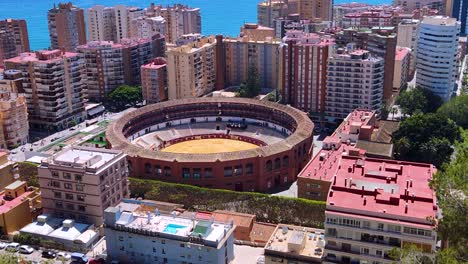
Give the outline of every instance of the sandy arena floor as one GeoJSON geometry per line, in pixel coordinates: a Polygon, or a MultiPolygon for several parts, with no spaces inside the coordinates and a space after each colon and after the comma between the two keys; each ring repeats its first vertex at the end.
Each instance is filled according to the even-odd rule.
{"type": "Polygon", "coordinates": [[[228,139],[201,139],[199,140],[192,140],[179,143],[170,146],[161,150],[161,151],[166,152],[178,153],[201,154],[207,154],[228,152],[241,151],[260,147],[257,145],[241,141],[234,140],[228,139]]]}

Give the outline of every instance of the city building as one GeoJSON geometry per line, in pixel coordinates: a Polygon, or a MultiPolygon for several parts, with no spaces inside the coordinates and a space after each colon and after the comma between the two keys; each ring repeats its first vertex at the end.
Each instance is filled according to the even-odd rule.
{"type": "Polygon", "coordinates": [[[141,83],[143,99],[145,100],[147,104],[157,103],[168,99],[167,80],[167,66],[166,61],[163,57],[158,57],[151,62],[147,64],[141,66],[141,83]]]}
{"type": "Polygon", "coordinates": [[[225,84],[227,87],[232,86],[238,86],[247,80],[249,67],[253,67],[257,70],[261,88],[266,88],[277,89],[278,85],[279,46],[281,42],[278,40],[268,38],[262,41],[260,40],[252,40],[247,37],[241,37],[237,38],[225,38],[222,40],[224,47],[224,54],[225,62],[219,62],[221,58],[217,58],[217,63],[220,63],[225,66],[225,84]]]}
{"type": "Polygon", "coordinates": [[[393,6],[398,6],[402,7],[405,13],[410,13],[414,11],[415,10],[420,9],[424,7],[427,7],[431,9],[437,9],[440,14],[444,14],[445,12],[445,4],[446,0],[393,0],[393,6]]]}
{"type": "Polygon", "coordinates": [[[299,226],[295,226],[279,224],[271,236],[264,249],[265,260],[265,264],[286,263],[306,264],[315,263],[322,263],[322,258],[325,246],[324,234],[325,234],[323,229],[317,229],[299,226]]]}
{"type": "Polygon", "coordinates": [[[407,86],[407,82],[411,80],[410,78],[411,52],[411,48],[401,47],[397,47],[396,52],[394,72],[393,89],[393,93],[398,93],[407,86]]]}
{"type": "Polygon", "coordinates": [[[11,235],[19,230],[26,225],[32,222],[32,221],[41,211],[41,193],[38,188],[32,187],[28,187],[26,182],[22,181],[15,181],[4,188],[0,193],[0,202],[1,200],[0,209],[0,233],[3,235],[11,235]]]}
{"type": "Polygon", "coordinates": [[[85,63],[80,54],[69,52],[65,52],[58,50],[45,50],[32,53],[23,53],[19,56],[5,61],[5,66],[7,70],[18,70],[22,71],[23,78],[22,83],[22,91],[25,95],[28,108],[28,116],[30,127],[34,129],[41,129],[45,131],[61,130],[84,120],[84,99],[86,88],[86,84],[84,80],[85,67],[85,63]]]}
{"type": "Polygon", "coordinates": [[[313,22],[309,20],[300,20],[298,14],[293,14],[286,17],[282,17],[274,19],[274,23],[275,37],[279,39],[283,39],[286,35],[286,31],[295,30],[301,31],[305,33],[318,33],[327,30],[332,27],[332,21],[313,22]]]}
{"type": "Polygon", "coordinates": [[[282,97],[284,102],[303,111],[310,113],[314,113],[319,115],[325,111],[325,102],[327,78],[327,60],[334,52],[335,43],[334,39],[326,36],[322,37],[313,33],[305,33],[301,31],[292,30],[287,32],[280,49],[280,84],[282,97]]]}
{"type": "Polygon", "coordinates": [[[115,28],[116,26],[115,33],[116,31],[115,40],[113,40],[117,42],[123,40],[121,39],[126,39],[131,37],[131,24],[133,20],[144,15],[143,9],[136,7],[129,7],[122,5],[118,5],[114,7],[115,17],[115,28]]]}
{"type": "Polygon", "coordinates": [[[100,226],[103,222],[104,210],[110,206],[116,206],[124,198],[129,197],[128,184],[128,171],[126,155],[121,152],[114,150],[70,146],[47,158],[44,158],[38,168],[38,181],[41,189],[44,213],[55,217],[72,219],[81,222],[100,226]]]}
{"type": "Polygon", "coordinates": [[[27,225],[19,230],[19,233],[23,235],[28,235],[48,242],[48,246],[57,245],[52,247],[74,252],[89,251],[99,238],[99,233],[94,230],[93,226],[88,224],[78,223],[71,219],[65,219],[57,218],[46,215],[39,215],[35,221],[27,225]]]}
{"type": "Polygon", "coordinates": [[[343,28],[356,27],[365,27],[369,28],[376,27],[388,27],[393,25],[394,15],[394,10],[382,7],[380,8],[370,8],[366,10],[360,12],[352,13],[345,14],[342,18],[341,24],[343,28]]]}
{"type": "Polygon", "coordinates": [[[264,40],[268,38],[272,38],[271,39],[275,38],[275,30],[272,28],[261,26],[257,24],[251,23],[246,23],[241,27],[240,32],[240,37],[247,37],[252,40],[264,40]]]}
{"type": "Polygon", "coordinates": [[[372,7],[368,4],[364,3],[351,2],[353,3],[349,3],[335,4],[333,7],[333,18],[334,26],[343,28],[342,20],[345,15],[354,13],[358,13],[369,10],[372,7]]]}
{"type": "Polygon", "coordinates": [[[429,90],[440,97],[445,101],[449,100],[455,90],[456,81],[456,77],[458,73],[457,66],[457,60],[458,40],[460,32],[460,23],[454,18],[439,16],[425,17],[421,22],[418,35],[416,55],[416,86],[429,90]]]}
{"type": "Polygon", "coordinates": [[[257,3],[257,22],[259,25],[272,28],[274,23],[272,22],[276,18],[285,16],[289,13],[288,5],[287,1],[283,0],[268,0],[257,3]]]}
{"type": "Polygon", "coordinates": [[[85,60],[86,68],[87,98],[94,102],[102,102],[106,100],[107,94],[119,86],[125,84],[134,85],[140,83],[140,67],[157,57],[164,56],[165,46],[164,36],[157,34],[150,38],[136,39],[122,39],[118,44],[111,41],[93,41],[78,47],[77,51],[82,54],[85,60]]]}
{"type": "Polygon", "coordinates": [[[306,19],[314,22],[329,21],[333,20],[332,8],[333,10],[333,1],[329,0],[298,0],[298,12],[300,15],[301,19],[306,19]]]}
{"type": "Polygon", "coordinates": [[[362,108],[377,111],[375,112],[380,113],[382,103],[384,76],[384,62],[382,58],[371,55],[369,51],[363,50],[355,50],[351,46],[346,50],[341,48],[333,55],[328,59],[327,70],[325,105],[325,116],[331,121],[338,119],[343,119],[356,108],[362,108]]]}
{"type": "Polygon", "coordinates": [[[411,48],[410,57],[409,79],[412,79],[414,76],[416,64],[416,44],[418,33],[420,22],[420,20],[413,19],[409,20],[405,20],[401,21],[398,25],[397,38],[397,46],[402,47],[411,48]]]}
{"type": "Polygon", "coordinates": [[[115,9],[112,7],[107,7],[100,5],[96,5],[87,9],[87,16],[88,40],[91,41],[116,41],[116,26],[115,9]]]}
{"type": "Polygon", "coordinates": [[[393,247],[402,248],[414,244],[429,256],[435,252],[437,239],[435,229],[438,213],[438,208],[435,192],[429,187],[429,183],[436,171],[434,165],[368,157],[366,151],[357,147],[362,137],[369,137],[376,122],[375,115],[372,111],[358,109],[348,115],[335,132],[324,140],[322,149],[298,175],[298,197],[326,201],[325,241],[326,241],[323,263],[350,263],[354,262],[381,263],[394,263],[395,260],[390,259],[388,253],[393,247]]]}
{"type": "Polygon", "coordinates": [[[216,77],[216,41],[214,36],[210,37],[204,38],[199,41],[179,47],[170,49],[166,52],[167,60],[168,86],[168,100],[202,96],[214,90],[216,77]]]}
{"type": "Polygon", "coordinates": [[[16,93],[23,93],[24,91],[22,86],[23,80],[23,75],[22,71],[18,70],[4,70],[2,74],[0,71],[0,90],[8,91],[16,93]]]}
{"type": "Polygon", "coordinates": [[[16,49],[18,54],[21,53],[30,51],[30,47],[27,26],[26,21],[22,19],[16,19],[6,18],[8,19],[0,20],[0,31],[5,31],[13,33],[13,35],[15,39],[15,43],[16,49]]]}
{"type": "Polygon", "coordinates": [[[132,20],[130,30],[130,37],[135,38],[150,38],[156,34],[166,35],[165,34],[166,23],[163,17],[159,16],[155,17],[140,17],[132,20]]]}
{"type": "Polygon", "coordinates": [[[0,152],[0,190],[4,190],[4,188],[12,183],[17,179],[19,178],[18,169],[18,164],[17,164],[13,162],[8,159],[9,155],[7,152],[0,152]]]}
{"type": "Polygon", "coordinates": [[[80,45],[86,44],[86,28],[84,18],[84,11],[70,3],[59,3],[57,7],[54,3],[54,7],[48,11],[48,26],[52,49],[58,49],[64,51],[75,51],[75,48],[80,45]]]}
{"type": "Polygon", "coordinates": [[[467,2],[463,0],[447,0],[447,6],[448,10],[447,15],[457,19],[461,24],[460,36],[467,36],[468,32],[468,2],[467,2]]]}
{"type": "Polygon", "coordinates": [[[176,40],[175,45],[177,47],[189,44],[193,42],[195,42],[199,41],[205,37],[201,34],[197,33],[190,33],[192,34],[187,34],[183,35],[176,40]]]}
{"type": "Polygon", "coordinates": [[[126,263],[182,263],[187,262],[204,264],[208,263],[230,263],[234,258],[234,231],[236,227],[233,223],[224,223],[218,222],[213,219],[201,220],[191,217],[178,216],[175,212],[169,215],[163,214],[157,209],[148,211],[136,204],[121,203],[117,206],[105,209],[105,229],[107,252],[108,258],[126,263]]]}
{"type": "Polygon", "coordinates": [[[0,130],[2,134],[0,137],[0,148],[13,148],[27,143],[28,141],[29,130],[27,106],[25,95],[6,91],[0,90],[0,130]]]}
{"type": "Polygon", "coordinates": [[[177,4],[170,6],[163,7],[162,5],[157,6],[151,3],[150,7],[145,9],[145,15],[151,17],[156,17],[160,16],[164,18],[166,27],[165,30],[165,38],[168,43],[173,43],[183,35],[195,33],[201,33],[201,17],[199,8],[193,8],[185,5],[177,4]]]}
{"type": "Polygon", "coordinates": [[[1,30],[3,31],[0,31],[0,67],[4,67],[4,60],[9,58],[16,57],[18,54],[15,44],[15,39],[13,35],[13,33],[6,31],[1,30]]]}

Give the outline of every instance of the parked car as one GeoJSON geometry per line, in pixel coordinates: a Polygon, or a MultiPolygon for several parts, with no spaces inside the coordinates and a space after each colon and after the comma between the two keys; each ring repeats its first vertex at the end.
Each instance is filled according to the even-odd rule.
{"type": "Polygon", "coordinates": [[[0,249],[2,249],[7,248],[5,247],[9,244],[2,242],[0,242],[0,249]]]}
{"type": "Polygon", "coordinates": [[[78,264],[83,264],[88,263],[88,257],[84,254],[76,252],[72,253],[71,254],[71,263],[78,264]]]}
{"type": "Polygon", "coordinates": [[[13,243],[9,243],[6,247],[5,250],[8,251],[13,252],[17,252],[19,250],[20,244],[15,242],[11,242],[13,243]]]}
{"type": "Polygon", "coordinates": [[[55,255],[57,255],[57,259],[63,261],[69,261],[71,259],[71,255],[65,252],[60,252],[55,255]]]}
{"type": "Polygon", "coordinates": [[[30,247],[32,246],[25,245],[21,245],[19,248],[19,253],[24,254],[30,254],[34,252],[34,248],[30,247]]]}
{"type": "Polygon", "coordinates": [[[42,253],[42,257],[44,258],[53,259],[57,256],[56,252],[49,250],[44,250],[42,253]]]}

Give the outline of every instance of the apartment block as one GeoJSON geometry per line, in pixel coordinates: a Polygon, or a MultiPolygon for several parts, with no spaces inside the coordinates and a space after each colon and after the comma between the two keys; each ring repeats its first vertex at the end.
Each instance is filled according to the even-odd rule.
{"type": "Polygon", "coordinates": [[[301,20],[298,14],[291,14],[286,17],[282,17],[274,19],[274,23],[275,37],[281,39],[285,37],[287,31],[293,30],[297,30],[302,31],[306,33],[318,33],[323,32],[327,30],[332,27],[332,21],[312,22],[308,20],[301,20]]]}
{"type": "Polygon", "coordinates": [[[116,30],[116,26],[115,9],[112,7],[107,7],[100,5],[96,5],[87,9],[87,16],[88,40],[91,41],[117,41],[116,30]]]}
{"type": "Polygon", "coordinates": [[[0,67],[4,67],[4,60],[9,58],[16,57],[18,54],[17,49],[16,51],[15,40],[13,34],[7,31],[0,31],[0,67]]]}
{"type": "Polygon", "coordinates": [[[265,264],[286,263],[306,264],[315,263],[322,263],[322,259],[325,247],[324,230],[305,227],[279,224],[271,236],[264,249],[265,260],[265,264]]]}
{"type": "Polygon", "coordinates": [[[165,33],[166,41],[169,43],[175,43],[176,40],[183,35],[187,34],[196,33],[201,33],[201,21],[200,8],[193,8],[185,5],[177,4],[171,6],[167,6],[163,7],[162,5],[157,6],[152,4],[147,8],[145,10],[145,15],[151,17],[156,17],[160,16],[163,17],[166,23],[165,33]]]}
{"type": "Polygon", "coordinates": [[[278,56],[280,41],[272,39],[267,39],[263,41],[256,41],[252,40],[247,37],[241,37],[237,38],[226,38],[223,40],[225,61],[221,64],[225,65],[225,86],[238,86],[247,80],[249,67],[255,67],[258,72],[261,88],[271,88],[276,89],[278,86],[278,74],[279,56],[278,56]]]}
{"type": "Polygon", "coordinates": [[[16,19],[6,18],[8,19],[0,20],[0,31],[6,31],[12,33],[14,37],[16,49],[18,53],[28,52],[30,51],[30,47],[28,34],[27,25],[26,21],[22,19],[16,19]]]}
{"type": "Polygon", "coordinates": [[[420,20],[414,19],[402,20],[398,25],[397,38],[397,46],[402,47],[406,47],[411,49],[410,58],[410,64],[409,75],[411,79],[414,77],[416,62],[416,44],[418,33],[420,22],[420,20]]]}
{"type": "Polygon", "coordinates": [[[22,181],[15,181],[4,188],[0,193],[0,198],[1,202],[0,207],[0,233],[3,235],[12,235],[26,225],[32,222],[35,217],[42,211],[41,197],[41,193],[37,187],[28,187],[26,182],[22,181]]]}
{"type": "Polygon", "coordinates": [[[57,7],[54,3],[54,7],[48,11],[48,26],[52,49],[58,49],[64,51],[75,51],[76,47],[86,43],[86,28],[84,20],[84,13],[83,9],[76,7],[70,2],[68,3],[59,3],[57,7]]]}
{"type": "Polygon", "coordinates": [[[348,14],[358,13],[363,12],[368,10],[372,7],[371,6],[365,3],[361,3],[354,2],[350,3],[336,4],[333,7],[333,21],[336,25],[334,26],[343,27],[342,21],[344,16],[348,14]]]}
{"type": "Polygon", "coordinates": [[[360,108],[372,110],[380,113],[382,103],[384,78],[384,63],[383,59],[373,56],[369,51],[363,50],[354,50],[351,46],[347,49],[338,48],[337,52],[328,59],[327,70],[325,107],[325,116],[331,121],[338,119],[343,119],[356,108],[360,108]]]}
{"type": "Polygon", "coordinates": [[[429,90],[440,97],[445,101],[449,101],[455,88],[456,77],[458,72],[457,67],[457,59],[458,41],[461,24],[454,18],[439,16],[425,17],[422,21],[419,28],[416,55],[416,86],[429,90]]]}
{"type": "Polygon", "coordinates": [[[5,61],[5,66],[7,70],[18,70],[22,72],[23,77],[22,84],[22,91],[25,95],[28,109],[28,115],[30,127],[47,131],[61,130],[68,127],[69,125],[78,123],[84,120],[85,116],[84,105],[84,98],[86,89],[86,85],[84,80],[85,68],[85,63],[81,55],[77,53],[65,52],[58,50],[44,50],[33,53],[23,53],[19,56],[5,61]]]}
{"type": "Polygon", "coordinates": [[[407,246],[414,245],[421,249],[426,256],[430,257],[435,251],[437,239],[435,228],[438,211],[437,201],[434,190],[430,188],[429,183],[436,171],[434,165],[386,159],[371,158],[366,156],[366,151],[350,144],[367,137],[371,134],[376,121],[374,111],[357,109],[350,113],[332,135],[325,138],[322,149],[306,166],[298,177],[298,197],[326,201],[325,241],[326,241],[323,263],[394,263],[387,253],[394,248],[403,248],[407,246]]]}
{"type": "Polygon", "coordinates": [[[264,40],[268,38],[275,38],[275,30],[272,28],[261,26],[257,24],[251,23],[246,23],[241,27],[240,32],[240,37],[247,37],[252,40],[264,40]]]}
{"type": "Polygon", "coordinates": [[[230,263],[234,260],[234,231],[236,226],[231,223],[218,222],[213,219],[203,220],[192,217],[184,217],[174,212],[170,214],[163,214],[157,209],[149,210],[140,204],[121,203],[117,206],[110,207],[105,210],[105,230],[108,258],[125,263],[189,263],[205,264],[230,263]]]}
{"type": "Polygon", "coordinates": [[[146,104],[151,104],[160,102],[168,99],[167,76],[167,66],[166,61],[163,57],[158,57],[151,62],[147,64],[141,66],[141,83],[143,99],[146,101],[146,104]]]}
{"type": "Polygon", "coordinates": [[[335,43],[334,39],[327,36],[322,37],[316,34],[293,30],[287,32],[280,49],[280,80],[281,92],[284,102],[293,106],[306,112],[319,114],[325,112],[325,104],[327,77],[327,60],[334,52],[335,43]]]}
{"type": "Polygon", "coordinates": [[[103,222],[104,210],[110,206],[116,206],[120,203],[122,199],[128,197],[129,193],[128,186],[128,168],[126,155],[121,152],[113,150],[82,147],[68,147],[50,157],[43,159],[38,169],[38,179],[42,194],[44,213],[57,217],[71,219],[81,222],[100,226],[103,222]]]}
{"type": "Polygon", "coordinates": [[[349,13],[343,16],[341,23],[342,23],[343,28],[356,27],[366,27],[370,28],[375,27],[388,27],[393,25],[394,15],[394,10],[387,8],[382,7],[378,8],[370,8],[367,10],[355,13],[349,13]]]}
{"type": "Polygon", "coordinates": [[[185,98],[200,97],[210,92],[215,89],[216,75],[216,38],[212,36],[204,38],[197,42],[168,50],[166,53],[167,59],[168,85],[168,100],[185,98]]]}
{"type": "Polygon", "coordinates": [[[151,38],[135,39],[124,39],[117,43],[110,41],[96,41],[90,42],[77,48],[78,52],[84,55],[86,67],[87,98],[94,102],[102,102],[106,100],[107,94],[119,86],[125,84],[134,85],[140,83],[140,67],[148,63],[153,59],[164,55],[165,45],[164,36],[157,34],[151,38]]]}
{"type": "Polygon", "coordinates": [[[463,0],[448,0],[447,3],[447,9],[449,9],[446,13],[450,16],[456,18],[461,24],[460,36],[467,36],[468,32],[468,2],[467,2],[463,0]]]}
{"type": "Polygon", "coordinates": [[[401,47],[397,47],[396,52],[394,72],[393,89],[393,93],[399,93],[401,89],[406,88],[407,82],[411,80],[410,78],[411,52],[411,48],[401,47]]]}
{"type": "Polygon", "coordinates": [[[156,34],[165,35],[166,22],[162,16],[158,16],[156,17],[140,17],[132,20],[130,30],[130,38],[150,38],[156,34]]]}
{"type": "Polygon", "coordinates": [[[27,107],[26,99],[24,95],[1,90],[0,93],[0,123],[2,135],[0,137],[0,148],[13,148],[27,143],[29,134],[29,129],[27,107]]]}
{"type": "Polygon", "coordinates": [[[306,19],[315,22],[328,21],[332,21],[333,14],[332,13],[333,5],[333,1],[329,0],[298,0],[298,12],[300,15],[301,19],[306,19]]]}
{"type": "Polygon", "coordinates": [[[404,12],[409,13],[410,13],[418,9],[420,9],[424,7],[427,7],[431,9],[437,9],[440,14],[444,14],[445,12],[445,4],[446,0],[393,0],[393,6],[399,6],[403,8],[404,12]]]}
{"type": "Polygon", "coordinates": [[[257,3],[257,23],[262,26],[269,27],[273,27],[273,22],[275,18],[286,16],[289,12],[288,5],[287,1],[281,0],[268,0],[257,3]]]}
{"type": "Polygon", "coordinates": [[[131,24],[133,20],[139,17],[143,16],[144,12],[143,9],[136,7],[129,7],[122,5],[118,5],[114,7],[114,9],[116,22],[115,23],[116,28],[115,33],[116,31],[116,36],[115,41],[119,41],[123,39],[130,38],[131,36],[131,24]]]}
{"type": "Polygon", "coordinates": [[[0,90],[9,91],[9,92],[18,93],[24,93],[23,86],[22,88],[23,78],[23,72],[19,70],[4,70],[3,73],[0,73],[0,90]]]}

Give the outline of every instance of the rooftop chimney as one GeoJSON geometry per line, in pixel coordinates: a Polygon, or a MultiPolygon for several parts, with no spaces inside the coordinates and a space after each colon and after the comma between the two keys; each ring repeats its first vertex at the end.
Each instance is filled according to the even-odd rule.
{"type": "Polygon", "coordinates": [[[408,212],[408,203],[406,203],[405,206],[405,214],[409,213],[408,212]]]}

